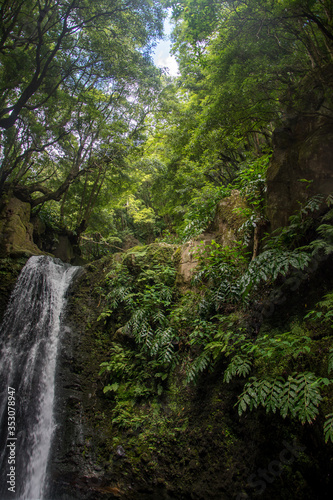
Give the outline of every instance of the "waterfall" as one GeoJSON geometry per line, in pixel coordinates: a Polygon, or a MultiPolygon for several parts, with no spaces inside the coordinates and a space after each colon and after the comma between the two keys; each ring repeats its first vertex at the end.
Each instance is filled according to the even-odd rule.
{"type": "Polygon", "coordinates": [[[0,331],[0,475],[1,479],[0,492],[0,499],[41,500],[45,497],[47,464],[55,426],[53,414],[55,377],[57,353],[61,332],[61,321],[66,301],[66,293],[73,277],[79,268],[64,264],[59,260],[44,256],[35,256],[30,258],[21,273],[11,297],[0,331]]]}

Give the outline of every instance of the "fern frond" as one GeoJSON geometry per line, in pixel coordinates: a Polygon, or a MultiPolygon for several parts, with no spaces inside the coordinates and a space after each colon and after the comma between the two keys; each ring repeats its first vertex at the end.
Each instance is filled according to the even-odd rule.
{"type": "Polygon", "coordinates": [[[289,376],[282,389],[281,399],[280,406],[280,412],[282,417],[285,419],[289,412],[292,416],[296,416],[296,405],[299,395],[299,388],[295,379],[291,376],[289,376]]]}
{"type": "Polygon", "coordinates": [[[276,412],[278,409],[284,419],[289,413],[300,420],[303,425],[306,422],[311,423],[314,421],[319,412],[318,407],[322,399],[320,388],[323,384],[328,385],[331,381],[319,378],[312,372],[304,372],[291,375],[286,381],[281,377],[261,379],[261,380],[254,377],[245,386],[243,392],[239,397],[238,404],[238,412],[240,416],[248,407],[251,410],[261,404],[268,411],[276,412]]]}
{"type": "Polygon", "coordinates": [[[329,241],[332,241],[333,237],[333,226],[330,224],[322,224],[318,227],[317,231],[323,238],[329,241]]]}
{"type": "Polygon", "coordinates": [[[315,419],[319,412],[318,407],[322,399],[320,391],[320,380],[311,372],[305,372],[301,373],[298,373],[294,379],[297,385],[298,399],[295,406],[295,414],[303,425],[305,422],[312,423],[314,419],[315,419]]]}
{"type": "Polygon", "coordinates": [[[259,389],[259,398],[261,405],[265,407],[267,412],[271,411],[275,413],[277,409],[281,409],[281,394],[283,394],[284,384],[284,379],[281,377],[275,377],[277,378],[268,379],[264,380],[259,389]]]}
{"type": "Polygon", "coordinates": [[[224,377],[223,382],[229,383],[231,379],[235,376],[240,376],[245,377],[250,373],[252,366],[252,360],[247,357],[236,355],[232,359],[224,373],[224,377]]]}
{"type": "Polygon", "coordinates": [[[238,403],[236,404],[238,407],[238,413],[240,416],[248,409],[252,410],[253,408],[257,408],[259,404],[259,400],[258,387],[260,383],[256,377],[251,377],[250,382],[246,383],[244,389],[242,393],[238,398],[238,403]]]}
{"type": "MultiPolygon", "coordinates": [[[[332,221],[333,219],[333,209],[331,209],[322,217],[322,221],[324,222],[328,221],[332,221]]],[[[332,205],[333,197],[331,194],[330,197],[330,205],[332,205]]]]}
{"type": "Polygon", "coordinates": [[[279,275],[285,276],[292,269],[299,269],[303,270],[310,263],[311,257],[310,255],[304,252],[294,251],[282,251],[279,249],[268,249],[251,262],[247,270],[239,280],[240,295],[246,295],[247,291],[257,285],[261,282],[270,280],[275,281],[279,275]]]}
{"type": "Polygon", "coordinates": [[[328,360],[328,373],[330,373],[333,369],[333,348],[329,351],[328,360]]]}
{"type": "Polygon", "coordinates": [[[206,369],[210,363],[211,359],[211,354],[210,352],[205,350],[197,357],[191,365],[187,372],[186,382],[188,383],[193,382],[197,379],[198,375],[206,369]]]}
{"type": "Polygon", "coordinates": [[[169,343],[168,343],[161,353],[160,358],[161,362],[164,363],[170,364],[171,363],[175,360],[175,355],[173,346],[171,342],[169,343]]]}
{"type": "Polygon", "coordinates": [[[326,443],[330,440],[332,443],[333,441],[333,413],[329,413],[331,414],[328,414],[324,417],[327,419],[324,425],[324,429],[325,443],[326,443]]]}
{"type": "Polygon", "coordinates": [[[163,311],[162,310],[158,310],[152,317],[151,319],[153,322],[154,323],[162,325],[167,321],[167,319],[163,311]]]}
{"type": "Polygon", "coordinates": [[[172,288],[167,287],[163,287],[161,291],[160,292],[160,298],[164,301],[170,303],[172,298],[173,291],[172,288]]]}
{"type": "Polygon", "coordinates": [[[319,253],[323,253],[326,255],[328,255],[333,252],[333,245],[329,243],[323,239],[316,239],[311,242],[308,246],[308,247],[312,252],[313,256],[319,253]]]}

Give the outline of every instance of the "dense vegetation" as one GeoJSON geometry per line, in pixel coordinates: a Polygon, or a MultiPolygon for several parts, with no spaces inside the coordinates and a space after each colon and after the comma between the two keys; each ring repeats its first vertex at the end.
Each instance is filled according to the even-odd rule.
{"type": "Polygon", "coordinates": [[[55,231],[65,227],[80,237],[81,251],[87,262],[107,255],[107,275],[94,287],[102,305],[98,321],[115,339],[100,368],[106,397],[114,404],[113,424],[123,428],[141,427],[142,419],[135,405],[143,401],[158,404],[175,372],[187,385],[198,381],[203,374],[221,365],[225,384],[240,376],[243,388],[234,398],[239,414],[261,407],[307,425],[319,419],[326,443],[333,441],[332,387],[333,354],[332,343],[332,283],[325,282],[310,306],[297,304],[297,314],[287,320],[277,321],[273,313],[277,306],[288,302],[293,291],[312,285],[312,276],[332,268],[333,234],[332,197],[312,196],[290,220],[289,225],[266,237],[265,176],[273,153],[272,132],[294,116],[331,118],[332,114],[333,0],[181,0],[177,1],[119,0],[88,1],[84,0],[0,0],[0,85],[2,92],[0,103],[1,152],[0,191],[30,202],[33,212],[55,231]],[[183,283],[178,272],[182,245],[211,228],[219,202],[237,191],[244,203],[237,208],[244,222],[229,246],[214,241],[197,249],[198,266],[191,283],[183,283]],[[172,38],[180,74],[174,79],[153,66],[150,50],[161,34],[167,8],[171,9],[174,26],[172,38]],[[129,242],[138,246],[128,252],[129,242]]]}
{"type": "Polygon", "coordinates": [[[152,241],[162,233],[190,237],[207,226],[218,200],[225,195],[229,184],[235,181],[249,191],[252,222],[262,220],[262,205],[254,191],[265,189],[262,183],[272,148],[271,133],[284,119],[297,113],[314,114],[314,102],[322,102],[331,91],[330,67],[332,56],[332,1],[261,0],[219,2],[205,1],[157,2],[108,0],[104,2],[64,1],[27,2],[19,1],[1,1],[1,41],[0,62],[2,98],[1,105],[1,192],[13,192],[22,199],[28,200],[43,219],[54,225],[64,225],[79,234],[86,233],[82,243],[95,236],[95,253],[102,251],[102,243],[118,246],[131,234],[141,241],[152,241]],[[165,6],[171,7],[174,23],[173,48],[179,63],[180,77],[165,77],[153,66],[149,50],[161,33],[165,6]],[[304,99],[309,101],[305,112],[304,99]]]}
{"type": "MultiPolygon", "coordinates": [[[[237,403],[239,414],[261,406],[272,412],[280,411],[282,417],[291,416],[305,423],[312,423],[319,413],[321,403],[327,418],[324,428],[326,442],[333,439],[333,416],[326,398],[331,394],[329,375],[333,368],[333,351],[331,341],[331,318],[332,292],[327,293],[307,314],[303,304],[291,320],[282,319],[274,326],[276,309],[290,300],[290,294],[303,288],[311,279],[311,275],[329,263],[332,250],[332,209],[322,219],[311,224],[304,214],[319,207],[322,197],[315,197],[291,221],[289,226],[267,240],[265,249],[251,262],[244,243],[232,248],[220,246],[214,241],[203,248],[197,248],[200,265],[193,278],[192,284],[182,285],[181,275],[175,280],[180,254],[175,245],[157,244],[134,248],[115,261],[99,289],[104,305],[99,321],[106,321],[107,329],[116,333],[110,360],[102,363],[101,374],[109,373],[104,391],[116,393],[117,409],[121,398],[148,399],[163,392],[163,382],[180,363],[187,383],[195,382],[201,374],[223,363],[223,381],[228,384],[234,377],[246,377],[247,381],[237,403]],[[153,372],[146,371],[134,380],[129,376],[143,354],[153,372]],[[293,233],[300,234],[306,223],[306,233],[317,234],[308,245],[295,245],[293,233]]],[[[126,423],[116,419],[122,426],[126,423]]],[[[298,300],[303,301],[302,292],[298,300]]]]}

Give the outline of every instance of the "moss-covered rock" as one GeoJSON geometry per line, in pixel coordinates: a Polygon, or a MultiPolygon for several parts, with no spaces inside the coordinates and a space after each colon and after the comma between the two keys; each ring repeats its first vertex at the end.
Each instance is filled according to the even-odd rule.
{"type": "Polygon", "coordinates": [[[213,240],[223,247],[233,247],[236,243],[244,234],[241,229],[246,220],[246,203],[237,190],[233,190],[229,196],[221,200],[217,205],[214,220],[207,230],[193,240],[188,241],[180,247],[175,255],[179,256],[178,277],[178,283],[189,284],[200,263],[200,255],[205,246],[210,244],[213,240]]]}
{"type": "Polygon", "coordinates": [[[216,233],[215,240],[223,246],[233,246],[237,240],[238,240],[244,235],[239,231],[247,219],[246,212],[248,208],[245,201],[241,196],[239,190],[233,190],[230,195],[230,196],[223,199],[218,203],[214,220],[212,225],[209,231],[216,233]]]}
{"type": "Polygon", "coordinates": [[[152,263],[163,264],[167,263],[173,256],[178,246],[162,242],[163,243],[153,243],[149,245],[137,246],[131,248],[124,253],[122,259],[123,264],[127,266],[130,269],[135,270],[135,269],[139,270],[148,265],[149,267],[152,263]]]}
{"type": "Polygon", "coordinates": [[[10,197],[2,207],[0,218],[0,256],[5,257],[9,255],[39,255],[43,253],[35,244],[33,240],[33,226],[30,222],[30,215],[31,209],[30,204],[13,197],[10,197]]]}

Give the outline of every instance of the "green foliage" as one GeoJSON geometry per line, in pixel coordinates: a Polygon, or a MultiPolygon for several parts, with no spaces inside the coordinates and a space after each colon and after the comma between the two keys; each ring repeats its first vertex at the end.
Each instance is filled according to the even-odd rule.
{"type": "Polygon", "coordinates": [[[101,364],[100,375],[104,377],[105,383],[104,392],[114,403],[112,423],[120,427],[136,429],[142,425],[147,417],[139,411],[137,404],[154,400],[160,397],[167,386],[169,375],[177,363],[178,359],[175,349],[178,340],[177,333],[173,326],[174,318],[171,314],[171,309],[174,298],[174,284],[176,271],[170,259],[173,249],[167,246],[155,245],[136,247],[122,256],[122,262],[114,262],[99,290],[104,297],[104,308],[98,320],[117,324],[117,335],[121,335],[121,343],[114,343],[109,355],[109,360],[101,364]]]}
{"type": "Polygon", "coordinates": [[[111,253],[117,253],[121,249],[122,241],[119,237],[113,236],[109,236],[105,238],[99,233],[85,233],[84,236],[81,236],[80,244],[80,248],[82,252],[82,256],[89,260],[97,260],[111,253]]]}
{"type": "MultiPolygon", "coordinates": [[[[322,195],[319,194],[312,197],[293,215],[289,219],[289,223],[287,226],[277,229],[266,241],[266,248],[290,248],[294,249],[300,246],[307,234],[309,230],[314,228],[316,221],[311,215],[314,215],[324,204],[328,207],[332,204],[332,199],[331,195],[326,198],[322,195]]],[[[301,247],[300,250],[310,251],[314,254],[323,248],[326,253],[329,252],[329,241],[325,237],[325,231],[320,230],[320,225],[316,230],[324,237],[319,240],[314,240],[310,242],[308,246],[301,247]]],[[[322,221],[330,220],[333,216],[330,210],[327,214],[322,217],[322,221]]]]}
{"type": "Polygon", "coordinates": [[[214,340],[206,344],[205,351],[212,353],[214,360],[220,359],[222,355],[229,357],[229,363],[224,373],[224,381],[229,383],[233,377],[238,376],[246,377],[254,367],[260,370],[267,370],[281,371],[293,365],[293,360],[299,360],[310,353],[312,340],[309,336],[299,333],[296,327],[295,331],[273,335],[264,335],[252,340],[244,333],[242,328],[236,329],[234,324],[225,329],[221,328],[214,336],[214,340]]]}
{"type": "Polygon", "coordinates": [[[291,271],[300,270],[304,270],[311,261],[311,255],[298,250],[290,251],[277,248],[262,252],[259,256],[252,260],[246,271],[242,276],[239,282],[239,286],[241,291],[241,295],[246,298],[252,289],[262,282],[275,282],[279,276],[287,276],[291,271]]]}
{"type": "Polygon", "coordinates": [[[332,311],[333,305],[333,291],[324,296],[324,300],[319,301],[316,305],[316,309],[309,312],[303,319],[318,320],[325,322],[329,322],[332,327],[333,325],[333,309],[332,311]]]}
{"type": "Polygon", "coordinates": [[[247,207],[238,210],[246,216],[246,221],[240,229],[240,232],[244,231],[245,235],[245,242],[247,243],[252,235],[254,227],[261,224],[265,221],[264,210],[265,204],[266,182],[265,182],[267,170],[271,156],[271,153],[263,153],[259,156],[255,157],[254,159],[248,158],[241,167],[240,171],[232,185],[237,189],[239,189],[243,197],[247,203],[247,207]]]}
{"type": "MultiPolygon", "coordinates": [[[[0,46],[0,133],[1,155],[0,194],[9,190],[19,194],[20,198],[31,203],[33,207],[47,203],[58,204],[57,216],[61,222],[78,234],[86,230],[95,210],[99,215],[104,209],[108,209],[120,192],[128,189],[129,156],[142,144],[145,117],[156,102],[160,89],[160,73],[147,55],[155,39],[162,35],[163,8],[161,4],[144,0],[129,2],[102,0],[88,4],[86,0],[34,2],[31,6],[25,1],[3,2],[0,12],[1,37],[0,46]]],[[[149,208],[144,208],[145,216],[138,224],[147,224],[149,208]]],[[[44,205],[44,218],[53,223],[47,213],[48,207],[44,205]]],[[[92,233],[101,229],[90,228],[92,233]]]]}
{"type": "MultiPolygon", "coordinates": [[[[173,266],[154,262],[149,265],[144,266],[139,274],[135,277],[125,264],[119,264],[107,277],[110,289],[106,295],[107,305],[99,318],[104,320],[116,314],[118,308],[122,307],[126,315],[126,320],[121,329],[125,334],[133,337],[140,348],[146,355],[156,358],[160,364],[168,363],[171,367],[176,363],[177,357],[174,351],[174,345],[177,341],[177,333],[170,323],[169,314],[173,296],[173,288],[176,272],[173,266]]],[[[130,254],[134,257],[146,259],[148,246],[141,251],[139,250],[130,254]]]]}
{"type": "Polygon", "coordinates": [[[239,286],[238,279],[245,267],[247,262],[245,255],[244,247],[240,244],[230,248],[226,246],[222,247],[213,240],[210,244],[205,246],[203,249],[198,251],[198,256],[201,261],[200,269],[196,274],[193,280],[193,284],[205,283],[209,283],[210,287],[200,305],[201,312],[212,310],[219,311],[224,304],[239,302],[241,299],[241,290],[239,286]]]}
{"type": "MultiPolygon", "coordinates": [[[[234,135],[264,132],[269,133],[269,123],[279,118],[278,114],[281,107],[296,106],[298,102],[298,82],[313,68],[321,68],[332,60],[329,49],[332,31],[330,9],[322,2],[273,2],[250,0],[246,2],[235,1],[229,2],[209,2],[209,16],[207,16],[207,1],[194,2],[185,0],[174,5],[174,17],[177,22],[173,35],[175,42],[174,49],[177,54],[180,65],[181,79],[184,86],[198,96],[202,103],[200,120],[201,124],[200,133],[206,135],[215,129],[221,128],[234,135]]],[[[316,75],[314,70],[312,78],[316,75]]]]}
{"type": "MultiPolygon", "coordinates": [[[[318,247],[325,253],[330,253],[330,233],[332,226],[328,224],[318,226],[318,233],[324,237],[319,240],[315,240],[306,246],[295,248],[296,235],[305,236],[308,230],[314,223],[309,215],[317,210],[323,202],[323,197],[318,195],[310,199],[298,213],[290,218],[290,224],[268,239],[264,251],[247,265],[247,261],[244,246],[239,243],[232,248],[226,247],[222,248],[214,241],[198,254],[201,261],[200,269],[195,278],[194,283],[209,282],[210,288],[202,303],[202,307],[207,310],[213,307],[215,311],[220,309],[223,304],[242,302],[246,303],[249,299],[251,293],[262,283],[273,283],[280,277],[285,277],[298,270],[303,271],[310,264],[314,254],[318,251],[318,247]]],[[[257,200],[260,206],[260,201],[254,192],[252,200],[257,200]]],[[[326,204],[330,203],[330,198],[327,198],[326,204]]],[[[323,219],[328,220],[328,214],[323,219]]]]}
{"type": "Polygon", "coordinates": [[[246,383],[243,393],[239,396],[238,407],[239,416],[248,409],[252,409],[261,406],[274,413],[278,410],[284,419],[288,414],[300,420],[303,425],[305,422],[312,423],[315,419],[319,412],[318,406],[322,400],[321,388],[332,383],[329,379],[317,377],[313,372],[295,372],[286,379],[282,377],[257,379],[256,377],[252,377],[248,383],[246,383]]]}
{"type": "Polygon", "coordinates": [[[266,191],[266,184],[265,182],[267,169],[272,155],[270,151],[269,153],[263,153],[258,156],[253,158],[249,155],[249,159],[245,160],[233,184],[235,188],[240,190],[246,200],[254,209],[261,210],[264,202],[264,195],[266,191]]]}
{"type": "MultiPolygon", "coordinates": [[[[312,340],[309,336],[295,328],[294,331],[272,335],[266,335],[258,336],[255,340],[251,340],[243,333],[233,337],[229,336],[226,338],[227,342],[221,351],[228,355],[234,355],[226,371],[225,379],[228,383],[234,375],[242,375],[242,371],[249,370],[250,366],[255,366],[264,373],[266,369],[280,372],[293,366],[295,362],[299,363],[301,359],[309,354],[311,350],[312,340]],[[238,365],[244,364],[244,368],[238,369],[238,365]]],[[[209,344],[205,347],[208,349],[215,348],[209,344]]],[[[217,347],[217,353],[220,348],[217,347]]]]}
{"type": "Polygon", "coordinates": [[[196,357],[196,359],[192,362],[187,371],[186,381],[187,383],[196,382],[200,373],[201,373],[209,367],[211,363],[211,353],[208,351],[203,351],[200,355],[196,357]]]}
{"type": "Polygon", "coordinates": [[[218,188],[210,186],[205,186],[197,196],[193,196],[186,213],[184,217],[184,221],[179,230],[179,234],[182,241],[185,242],[194,238],[205,231],[212,222],[214,218],[218,201],[224,197],[230,195],[230,189],[226,188],[218,188]]]}
{"type": "Polygon", "coordinates": [[[284,250],[278,248],[264,251],[246,266],[245,248],[240,244],[232,248],[227,247],[221,248],[214,240],[199,256],[202,261],[200,268],[194,279],[194,283],[208,282],[210,287],[201,304],[202,310],[208,311],[212,309],[218,311],[225,305],[229,303],[247,303],[251,292],[261,283],[272,283],[277,280],[279,276],[286,276],[296,270],[304,270],[311,261],[311,254],[297,250],[292,251],[284,250]]]}
{"type": "MultiPolygon", "coordinates": [[[[272,336],[264,335],[252,341],[241,335],[235,338],[229,336],[223,346],[213,342],[206,346],[206,350],[215,350],[221,355],[232,355],[231,360],[224,374],[224,381],[228,383],[235,376],[247,377],[253,369],[257,370],[257,376],[251,376],[237,402],[239,416],[247,410],[252,410],[261,406],[265,408],[267,412],[279,412],[284,419],[289,415],[300,420],[302,424],[314,422],[319,413],[319,406],[323,399],[322,390],[333,382],[332,380],[318,376],[312,372],[300,370],[301,362],[305,363],[311,352],[313,341],[308,335],[303,335],[296,327],[294,331],[272,336]],[[287,377],[283,376],[284,372],[291,372],[287,377]],[[291,370],[297,367],[297,371],[291,370]]],[[[330,438],[332,430],[330,425],[327,421],[324,428],[326,442],[330,438]]],[[[332,368],[332,351],[330,351],[328,366],[328,374],[332,368]]]]}
{"type": "Polygon", "coordinates": [[[235,376],[240,376],[244,377],[248,375],[251,371],[252,367],[252,360],[244,356],[236,355],[232,359],[224,373],[224,378],[223,380],[227,383],[229,383],[231,379],[235,376]]]}
{"type": "Polygon", "coordinates": [[[49,228],[55,230],[55,231],[63,229],[63,225],[60,218],[59,213],[55,204],[49,203],[41,208],[39,211],[36,211],[38,216],[43,223],[49,228]]]}
{"type": "Polygon", "coordinates": [[[333,442],[333,413],[326,415],[326,419],[327,419],[324,425],[324,432],[325,440],[326,444],[329,440],[332,442],[333,442]]]}
{"type": "Polygon", "coordinates": [[[111,382],[104,386],[103,392],[114,401],[113,416],[112,423],[122,428],[127,428],[138,429],[144,422],[146,417],[142,414],[138,414],[136,404],[162,395],[169,372],[169,366],[164,366],[165,371],[161,370],[161,365],[155,359],[150,359],[142,352],[138,351],[113,343],[110,353],[110,360],[106,362],[101,363],[101,370],[98,374],[111,382]]]}

